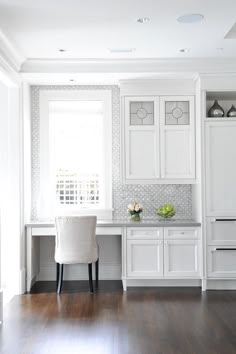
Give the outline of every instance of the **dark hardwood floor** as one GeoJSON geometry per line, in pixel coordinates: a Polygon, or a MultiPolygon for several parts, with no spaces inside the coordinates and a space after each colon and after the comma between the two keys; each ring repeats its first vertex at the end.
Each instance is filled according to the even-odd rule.
{"type": "Polygon", "coordinates": [[[236,291],[210,291],[203,293],[197,288],[132,288],[123,294],[120,282],[101,282],[99,291],[93,295],[88,292],[88,282],[71,282],[65,283],[61,296],[55,294],[55,283],[45,283],[35,284],[32,293],[15,297],[5,309],[4,318],[4,323],[0,331],[0,353],[5,354],[127,354],[167,354],[171,353],[180,354],[236,354],[236,291]]]}

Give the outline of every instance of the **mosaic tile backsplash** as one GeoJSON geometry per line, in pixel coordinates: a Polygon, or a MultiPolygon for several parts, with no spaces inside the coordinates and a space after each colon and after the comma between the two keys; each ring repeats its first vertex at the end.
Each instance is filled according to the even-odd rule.
{"type": "Polygon", "coordinates": [[[134,201],[139,201],[144,205],[143,218],[152,219],[156,219],[155,208],[166,203],[172,203],[176,208],[175,219],[191,219],[192,215],[192,190],[191,185],[128,185],[122,183],[121,173],[120,168],[121,164],[120,133],[120,96],[119,87],[114,85],[110,86],[105,85],[87,86],[31,86],[31,105],[32,127],[32,210],[31,212],[32,220],[38,220],[37,205],[37,200],[39,199],[40,177],[40,158],[39,154],[40,148],[40,130],[39,107],[39,94],[41,90],[105,90],[111,90],[112,94],[112,176],[114,219],[120,219],[127,218],[127,204],[134,201]]]}

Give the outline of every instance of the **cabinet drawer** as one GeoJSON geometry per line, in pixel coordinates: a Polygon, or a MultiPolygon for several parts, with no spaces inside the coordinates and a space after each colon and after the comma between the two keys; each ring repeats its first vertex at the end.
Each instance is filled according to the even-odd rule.
{"type": "Polygon", "coordinates": [[[199,232],[199,228],[189,227],[183,227],[185,228],[179,227],[171,227],[169,228],[165,228],[164,231],[164,235],[165,239],[198,239],[200,234],[199,232]]]}
{"type": "Polygon", "coordinates": [[[149,227],[150,228],[136,227],[129,227],[131,228],[127,228],[127,239],[163,239],[163,228],[149,227]]]}
{"type": "Polygon", "coordinates": [[[208,248],[208,276],[210,277],[221,278],[232,278],[236,277],[236,247],[229,246],[229,247],[222,246],[222,247],[216,246],[218,247],[210,246],[208,248]]]}
{"type": "Polygon", "coordinates": [[[236,245],[236,219],[218,218],[207,218],[207,236],[208,244],[211,245],[220,245],[218,244],[227,245],[236,245]]]}

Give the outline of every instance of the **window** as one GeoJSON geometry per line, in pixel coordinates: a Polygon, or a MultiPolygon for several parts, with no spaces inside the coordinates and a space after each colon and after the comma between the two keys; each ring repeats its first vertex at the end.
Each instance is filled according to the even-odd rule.
{"type": "Polygon", "coordinates": [[[51,216],[56,213],[65,214],[87,213],[96,212],[104,217],[109,217],[111,213],[111,96],[110,91],[99,91],[77,91],[73,92],[63,91],[58,92],[52,91],[42,91],[40,99],[41,113],[41,147],[40,151],[41,163],[41,178],[43,193],[44,206],[41,205],[45,212],[46,202],[52,211],[47,211],[51,216]]]}

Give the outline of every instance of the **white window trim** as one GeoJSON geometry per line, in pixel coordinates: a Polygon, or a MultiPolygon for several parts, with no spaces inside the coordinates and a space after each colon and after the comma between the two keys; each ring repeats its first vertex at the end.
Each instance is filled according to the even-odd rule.
{"type": "Polygon", "coordinates": [[[44,90],[40,92],[39,102],[40,112],[40,192],[41,190],[38,203],[41,207],[38,212],[41,219],[48,219],[52,217],[52,213],[55,209],[55,206],[51,204],[54,200],[52,193],[50,198],[46,198],[53,190],[48,183],[50,180],[50,158],[49,154],[50,148],[49,133],[50,129],[49,124],[49,102],[66,100],[70,101],[74,100],[78,101],[91,100],[91,101],[98,100],[103,102],[104,112],[104,152],[106,169],[105,167],[105,209],[97,208],[82,208],[70,210],[62,209],[60,210],[60,214],[70,215],[83,214],[95,214],[100,219],[112,219],[112,98],[110,90],[90,90],[75,90],[71,91],[67,90],[44,90]]]}

